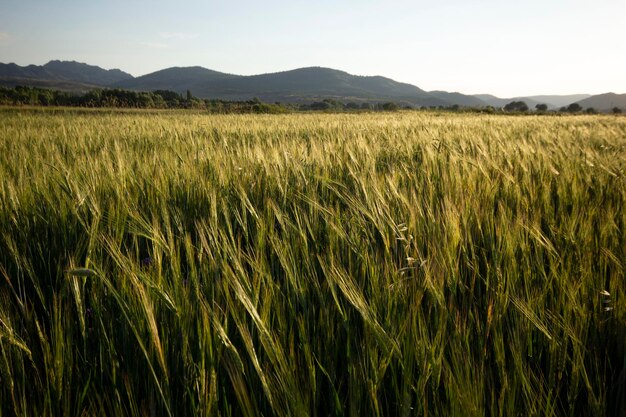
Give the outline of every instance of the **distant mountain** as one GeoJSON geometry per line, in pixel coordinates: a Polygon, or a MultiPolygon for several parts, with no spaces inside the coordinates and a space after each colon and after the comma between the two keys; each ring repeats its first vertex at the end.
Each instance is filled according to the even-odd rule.
{"type": "Polygon", "coordinates": [[[38,86],[71,90],[76,89],[80,90],[107,86],[123,80],[132,79],[133,76],[118,69],[108,70],[99,67],[73,61],[58,61],[54,60],[42,66],[30,65],[23,67],[13,63],[7,64],[0,64],[0,85],[10,86],[21,85],[38,86]]]}
{"type": "Polygon", "coordinates": [[[0,87],[8,87],[25,86],[51,89],[63,91],[80,93],[99,88],[103,88],[103,86],[92,84],[86,84],[69,80],[49,79],[28,78],[14,77],[4,77],[0,76],[0,87]]]}
{"type": "Polygon", "coordinates": [[[243,92],[254,91],[263,93],[272,92],[288,95],[295,91],[309,95],[331,95],[351,96],[367,98],[385,97],[393,97],[410,98],[427,96],[424,91],[413,85],[402,83],[380,76],[355,76],[343,71],[320,67],[307,67],[288,71],[250,76],[230,81],[224,84],[226,88],[243,92]]]}
{"type": "Polygon", "coordinates": [[[617,107],[623,110],[626,110],[626,94],[605,93],[607,94],[594,95],[578,102],[583,108],[589,108],[591,107],[599,111],[609,111],[615,107],[617,107]]]}
{"type": "Polygon", "coordinates": [[[54,79],[55,75],[46,70],[43,66],[29,65],[24,67],[16,65],[15,63],[11,63],[7,64],[0,63],[0,78],[20,78],[43,79],[54,79]]]}
{"type": "Polygon", "coordinates": [[[466,107],[483,107],[489,105],[485,101],[476,96],[466,95],[456,92],[434,91],[427,92],[432,96],[440,99],[447,102],[461,106],[466,107]]]}
{"type": "Polygon", "coordinates": [[[540,103],[547,104],[549,108],[559,108],[580,101],[591,96],[588,94],[575,94],[571,95],[539,95],[526,97],[529,99],[540,103]]]}
{"type": "Polygon", "coordinates": [[[564,95],[541,95],[520,97],[508,98],[501,98],[491,95],[485,94],[473,95],[490,105],[496,107],[503,107],[512,101],[523,101],[528,105],[530,109],[534,109],[537,104],[546,104],[551,109],[557,109],[591,96],[586,94],[564,95]]]}
{"type": "Polygon", "coordinates": [[[304,102],[332,98],[343,100],[366,101],[392,100],[414,105],[450,105],[448,101],[437,98],[411,84],[402,83],[380,76],[355,76],[343,71],[320,67],[310,67],[275,73],[247,76],[240,76],[221,73],[198,67],[189,67],[185,68],[171,68],[119,83],[115,86],[138,90],[170,89],[182,93],[189,89],[195,96],[202,98],[214,98],[232,100],[247,100],[255,97],[268,102],[304,102]]]}
{"type": "Polygon", "coordinates": [[[396,81],[382,76],[359,76],[335,69],[320,67],[309,67],[273,73],[245,76],[224,73],[197,66],[168,68],[135,78],[131,75],[118,69],[107,70],[100,67],[72,61],[53,60],[42,66],[32,65],[0,64],[0,86],[15,86],[20,85],[41,87],[72,91],[84,91],[97,88],[121,88],[139,91],[170,90],[183,94],[189,91],[196,97],[203,98],[233,100],[248,100],[256,97],[266,102],[308,103],[330,98],[346,103],[352,101],[358,103],[392,101],[398,104],[416,107],[446,106],[479,107],[487,106],[502,107],[512,101],[523,101],[533,110],[537,104],[547,104],[549,108],[556,109],[577,102],[584,107],[593,107],[603,112],[614,107],[626,108],[626,95],[606,94],[591,97],[584,94],[556,96],[552,95],[506,98],[486,94],[478,95],[465,95],[457,92],[435,91],[425,91],[413,85],[396,81]]]}
{"type": "Polygon", "coordinates": [[[548,103],[536,101],[527,97],[501,98],[492,95],[486,94],[479,94],[473,96],[479,99],[491,106],[498,108],[504,107],[507,104],[513,101],[523,101],[527,104],[530,109],[534,109],[537,104],[548,104],[549,107],[556,107],[548,103]]]}
{"type": "Polygon", "coordinates": [[[85,83],[105,86],[125,80],[134,78],[133,76],[118,69],[106,70],[100,67],[72,61],[63,61],[53,60],[43,66],[44,69],[62,79],[75,81],[85,83]]]}
{"type": "Polygon", "coordinates": [[[223,73],[197,66],[192,67],[175,67],[169,68],[138,77],[124,80],[111,84],[120,88],[145,91],[164,90],[169,90],[178,92],[184,94],[188,89],[197,95],[201,91],[206,89],[206,85],[214,82],[223,81],[232,78],[239,78],[240,76],[223,73]]]}

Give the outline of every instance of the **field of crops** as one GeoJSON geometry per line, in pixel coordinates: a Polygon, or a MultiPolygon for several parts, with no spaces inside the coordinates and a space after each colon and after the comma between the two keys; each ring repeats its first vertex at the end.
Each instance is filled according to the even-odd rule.
{"type": "Polygon", "coordinates": [[[55,111],[0,109],[0,416],[154,415],[159,416],[620,416],[626,411],[626,118],[606,116],[497,116],[423,112],[376,114],[205,115],[188,112],[55,111]]]}

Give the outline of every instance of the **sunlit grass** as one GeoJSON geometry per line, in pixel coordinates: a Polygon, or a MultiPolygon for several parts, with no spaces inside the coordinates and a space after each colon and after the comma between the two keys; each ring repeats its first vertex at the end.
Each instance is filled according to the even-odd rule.
{"type": "Polygon", "coordinates": [[[626,259],[626,118],[605,116],[519,117],[426,113],[315,115],[207,115],[176,112],[52,112],[3,110],[0,119],[0,415],[299,415],[442,415],[620,415],[626,408],[626,323],[624,263],[626,259]]]}

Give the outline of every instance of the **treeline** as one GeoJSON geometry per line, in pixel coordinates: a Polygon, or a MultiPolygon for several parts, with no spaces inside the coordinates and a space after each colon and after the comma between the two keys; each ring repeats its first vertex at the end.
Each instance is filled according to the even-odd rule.
{"type": "MultiPolygon", "coordinates": [[[[287,103],[266,103],[257,98],[245,101],[232,101],[216,99],[201,99],[193,96],[190,91],[183,95],[173,91],[161,90],[142,92],[119,89],[96,89],[80,94],[43,88],[19,86],[12,88],[0,87],[0,105],[62,106],[69,107],[159,109],[194,109],[203,110],[213,113],[284,113],[298,111],[326,111],[330,112],[345,111],[355,112],[362,111],[395,111],[401,109],[417,109],[417,107],[391,102],[351,102],[345,103],[339,100],[330,98],[305,104],[287,103]]],[[[458,112],[491,113],[543,114],[552,113],[581,113],[594,114],[599,112],[593,108],[584,109],[577,103],[573,103],[556,111],[549,111],[547,104],[537,104],[533,112],[524,101],[512,101],[501,108],[492,106],[478,107],[464,107],[460,105],[420,107],[418,109],[458,112]]],[[[614,107],[613,113],[621,113],[621,109],[614,107]]]]}
{"type": "MultiPolygon", "coordinates": [[[[578,103],[572,103],[567,106],[560,107],[558,111],[560,113],[570,113],[574,114],[577,113],[596,114],[600,113],[595,108],[589,107],[585,109],[578,103]]],[[[507,112],[524,113],[528,112],[530,110],[528,105],[523,101],[512,101],[504,106],[503,110],[507,112]]],[[[538,113],[544,113],[548,112],[548,106],[545,104],[537,104],[534,110],[538,113]]],[[[610,111],[616,115],[622,112],[621,108],[615,107],[610,111]]]]}
{"type": "Polygon", "coordinates": [[[295,111],[394,111],[400,109],[399,105],[393,102],[377,103],[358,103],[350,102],[346,104],[338,100],[326,99],[308,104],[265,103],[257,98],[245,101],[231,101],[215,99],[202,99],[194,97],[189,90],[184,96],[176,92],[167,90],[159,90],[148,92],[140,92],[121,89],[96,89],[80,94],[42,88],[17,86],[13,88],[0,87],[0,105],[63,106],[97,108],[175,109],[194,109],[205,110],[215,113],[283,113],[295,111]]]}
{"type": "MultiPolygon", "coordinates": [[[[394,111],[399,110],[401,106],[393,102],[382,102],[376,103],[364,102],[360,103],[352,102],[345,103],[341,101],[333,99],[323,99],[325,100],[313,102],[309,104],[301,104],[297,106],[298,110],[305,111],[311,110],[344,111],[394,111]]],[[[411,108],[410,106],[406,106],[403,108],[411,108]]]]}
{"type": "Polygon", "coordinates": [[[241,101],[232,101],[201,99],[192,96],[189,92],[184,96],[176,92],[165,90],[158,90],[150,92],[141,92],[119,89],[94,89],[83,94],[33,87],[25,87],[20,86],[12,88],[0,87],[0,105],[64,106],[75,107],[102,108],[171,109],[200,109],[220,113],[244,113],[248,112],[267,113],[279,113],[289,111],[286,107],[275,104],[263,103],[259,100],[241,101]]]}

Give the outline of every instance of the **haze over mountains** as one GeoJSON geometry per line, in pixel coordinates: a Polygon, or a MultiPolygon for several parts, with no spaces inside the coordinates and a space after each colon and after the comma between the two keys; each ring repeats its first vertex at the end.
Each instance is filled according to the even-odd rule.
{"type": "Polygon", "coordinates": [[[592,96],[588,94],[558,95],[547,95],[529,96],[506,98],[501,98],[487,94],[481,94],[473,96],[480,99],[484,102],[494,107],[502,107],[511,102],[512,101],[524,101],[531,109],[540,104],[547,104],[549,108],[556,109],[588,98],[592,96]]]}
{"type": "Polygon", "coordinates": [[[622,109],[626,109],[626,94],[605,93],[605,94],[595,95],[580,101],[579,104],[583,107],[592,107],[597,109],[612,108],[616,107],[622,109]]]}
{"type": "Polygon", "coordinates": [[[501,107],[513,100],[526,102],[531,109],[537,104],[544,103],[550,108],[558,108],[578,101],[583,107],[593,107],[597,110],[606,111],[616,107],[626,109],[626,94],[604,94],[593,96],[587,94],[501,98],[486,94],[478,95],[466,95],[458,92],[434,91],[425,91],[413,85],[399,82],[380,76],[358,76],[330,68],[310,67],[275,73],[245,76],[224,73],[200,67],[172,67],[138,77],[133,76],[118,69],[106,70],[99,67],[73,61],[58,61],[54,60],[42,66],[31,65],[23,67],[15,64],[0,64],[0,85],[11,86],[23,85],[54,88],[72,91],[83,91],[96,88],[121,88],[140,91],[171,90],[183,94],[189,91],[195,96],[201,98],[232,100],[247,100],[256,97],[266,102],[289,102],[298,103],[309,102],[330,98],[347,102],[369,102],[392,101],[400,104],[414,106],[447,106],[482,107],[486,106],[501,107]]]}

